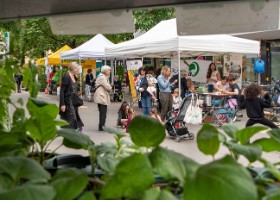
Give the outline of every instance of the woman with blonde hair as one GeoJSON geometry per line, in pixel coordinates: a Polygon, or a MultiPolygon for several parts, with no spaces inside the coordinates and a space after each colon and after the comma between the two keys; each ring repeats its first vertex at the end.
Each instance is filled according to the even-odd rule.
{"type": "Polygon", "coordinates": [[[109,92],[113,91],[112,90],[112,87],[109,81],[109,77],[111,72],[111,67],[105,65],[101,67],[101,72],[98,76],[96,80],[96,88],[97,88],[94,94],[94,102],[98,104],[99,116],[99,121],[98,130],[99,132],[103,132],[104,131],[103,128],[105,125],[107,113],[107,107],[110,103],[110,99],[109,92]]]}
{"type": "Polygon", "coordinates": [[[68,69],[68,73],[66,73],[62,79],[61,85],[60,98],[60,106],[59,104],[61,118],[69,123],[70,124],[64,127],[67,128],[71,128],[77,130],[81,132],[84,125],[79,115],[78,111],[78,107],[74,107],[73,104],[73,93],[79,94],[78,93],[77,78],[76,76],[79,72],[79,66],[76,62],[72,62],[71,64],[70,62],[68,69]]]}

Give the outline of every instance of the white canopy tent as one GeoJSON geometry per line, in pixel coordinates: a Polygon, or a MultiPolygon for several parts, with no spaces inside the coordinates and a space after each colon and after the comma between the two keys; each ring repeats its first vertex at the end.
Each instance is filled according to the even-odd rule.
{"type": "Polygon", "coordinates": [[[180,56],[185,57],[192,57],[202,55],[207,56],[211,56],[219,54],[230,53],[257,54],[259,53],[260,46],[258,41],[249,40],[235,37],[233,36],[221,34],[222,35],[209,35],[187,36],[178,36],[177,33],[176,19],[172,19],[170,20],[162,21],[150,30],[136,38],[132,40],[114,45],[106,47],[105,55],[110,56],[120,56],[143,57],[171,57],[178,54],[180,51],[180,56]]]}
{"type": "Polygon", "coordinates": [[[132,40],[117,44],[106,48],[105,53],[107,56],[146,57],[171,58],[178,55],[178,60],[179,78],[181,69],[180,62],[180,57],[209,56],[213,56],[221,54],[231,53],[254,54],[258,54],[260,49],[259,41],[248,40],[228,35],[220,34],[222,35],[209,35],[187,36],[178,36],[177,33],[176,19],[169,20],[163,21],[142,35],[132,40]]]}
{"type": "Polygon", "coordinates": [[[101,34],[98,34],[88,41],[76,48],[66,52],[62,52],[60,55],[60,59],[68,60],[72,60],[76,59],[77,60],[96,59],[102,59],[106,58],[105,51],[105,47],[114,45],[114,44],[101,34]]]}

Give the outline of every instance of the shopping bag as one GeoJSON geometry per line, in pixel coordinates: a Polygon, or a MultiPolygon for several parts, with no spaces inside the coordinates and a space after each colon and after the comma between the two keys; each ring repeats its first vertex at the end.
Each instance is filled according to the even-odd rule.
{"type": "Polygon", "coordinates": [[[79,107],[83,105],[83,100],[75,93],[73,93],[72,98],[74,108],[75,107],[79,107]]]}
{"type": "Polygon", "coordinates": [[[186,115],[185,115],[184,120],[187,124],[188,123],[196,125],[201,124],[202,120],[202,110],[199,106],[198,96],[195,101],[194,99],[194,95],[192,93],[192,97],[191,102],[188,108],[187,109],[186,115]],[[195,103],[193,102],[196,101],[195,103]]]}

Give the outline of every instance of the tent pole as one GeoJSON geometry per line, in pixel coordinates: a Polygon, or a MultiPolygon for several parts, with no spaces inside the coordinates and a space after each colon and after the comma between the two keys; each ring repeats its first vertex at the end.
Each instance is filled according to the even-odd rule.
{"type": "MultiPolygon", "coordinates": [[[[80,89],[81,97],[83,97],[82,92],[82,73],[80,73],[80,89]]],[[[79,64],[81,67],[81,59],[79,56],[79,64]]],[[[83,70],[82,69],[82,71],[83,71],[83,70]]]]}
{"type": "Polygon", "coordinates": [[[178,82],[179,92],[179,98],[181,95],[181,70],[180,59],[181,61],[180,56],[180,52],[178,49],[178,80],[179,84],[178,82]]]}

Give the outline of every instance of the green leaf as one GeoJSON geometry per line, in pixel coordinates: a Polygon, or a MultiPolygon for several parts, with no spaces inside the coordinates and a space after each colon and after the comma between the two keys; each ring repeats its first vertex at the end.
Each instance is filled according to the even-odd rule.
{"type": "Polygon", "coordinates": [[[253,142],[253,144],[256,144],[262,147],[262,150],[266,152],[278,151],[279,153],[280,149],[280,144],[276,141],[273,139],[265,138],[261,138],[263,139],[259,139],[253,142]]]}
{"type": "Polygon", "coordinates": [[[257,200],[258,196],[257,189],[251,176],[248,171],[235,161],[229,155],[221,159],[202,166],[198,169],[193,179],[186,181],[184,188],[184,200],[194,199],[197,200],[221,199],[240,200],[257,200]]]}
{"type": "Polygon", "coordinates": [[[218,152],[220,144],[219,139],[219,135],[218,137],[219,132],[218,132],[217,128],[212,125],[208,124],[204,124],[197,134],[197,141],[199,150],[205,154],[206,155],[211,155],[213,156],[218,152]]]}
{"type": "Polygon", "coordinates": [[[161,147],[158,147],[152,151],[149,157],[152,164],[156,172],[161,176],[167,180],[177,179],[178,180],[183,183],[185,182],[186,178],[192,176],[195,172],[199,166],[199,164],[192,160],[186,157],[181,154],[175,152],[161,147]]]}
{"type": "Polygon", "coordinates": [[[66,169],[64,170],[58,170],[54,177],[52,179],[50,183],[55,189],[56,191],[56,196],[54,200],[62,200],[60,199],[66,200],[70,200],[74,199],[80,195],[83,192],[87,185],[88,181],[87,175],[85,173],[81,173],[80,171],[72,169],[66,169]]]}
{"type": "Polygon", "coordinates": [[[271,191],[270,190],[267,194],[263,199],[264,200],[279,200],[280,198],[280,191],[278,187],[278,190],[271,191]]]}
{"type": "Polygon", "coordinates": [[[272,136],[270,137],[272,138],[276,141],[277,141],[280,146],[280,129],[273,129],[269,131],[268,130],[268,135],[272,136]]]}
{"type": "Polygon", "coordinates": [[[118,199],[122,197],[132,197],[135,195],[139,194],[152,185],[154,181],[153,170],[151,165],[148,159],[145,155],[141,154],[135,154],[131,156],[122,160],[117,166],[114,175],[108,180],[106,184],[103,188],[101,194],[101,199],[118,199]]]}
{"type": "Polygon", "coordinates": [[[129,126],[128,131],[130,133],[131,139],[135,144],[139,146],[150,147],[155,147],[157,146],[164,140],[165,136],[165,129],[161,123],[157,120],[143,115],[139,115],[134,118],[131,122],[129,126]]]}
{"type": "Polygon", "coordinates": [[[71,129],[61,129],[57,131],[57,133],[58,135],[63,137],[64,138],[63,143],[66,146],[72,148],[79,149],[83,149],[87,150],[88,149],[90,145],[94,145],[94,143],[87,135],[83,134],[71,129]]]}
{"type": "Polygon", "coordinates": [[[266,160],[262,158],[260,158],[259,161],[263,163],[267,170],[270,171],[277,180],[280,181],[280,173],[279,171],[273,164],[266,160]]]}
{"type": "Polygon", "coordinates": [[[10,190],[8,190],[0,192],[0,199],[4,199],[9,200],[7,199],[14,200],[39,200],[37,199],[44,200],[53,200],[53,199],[55,195],[55,191],[51,186],[43,185],[23,184],[23,185],[16,187],[15,187],[10,190]]]}
{"type": "Polygon", "coordinates": [[[239,127],[235,124],[224,124],[222,127],[222,128],[224,131],[230,138],[235,139],[237,138],[236,133],[239,129],[240,131],[240,127],[239,127]]]}
{"type": "Polygon", "coordinates": [[[88,192],[83,193],[83,195],[77,200],[96,200],[96,198],[93,193],[92,191],[88,192]]]}
{"type": "Polygon", "coordinates": [[[230,142],[227,142],[226,145],[237,153],[242,155],[246,157],[250,162],[253,162],[257,160],[261,157],[262,153],[262,149],[259,145],[253,144],[242,145],[230,142]]]}
{"type": "Polygon", "coordinates": [[[0,157],[0,164],[1,162],[0,169],[0,174],[5,174],[9,175],[11,179],[15,182],[18,182],[22,179],[26,179],[33,182],[46,182],[50,177],[49,173],[42,168],[36,161],[23,157],[17,157],[11,156],[9,157],[0,157]]]}
{"type": "Polygon", "coordinates": [[[105,156],[98,156],[97,158],[97,162],[101,169],[106,172],[110,174],[115,171],[115,167],[117,166],[118,162],[114,156],[112,155],[107,155],[105,156]]]}
{"type": "Polygon", "coordinates": [[[65,126],[69,124],[69,123],[63,120],[57,119],[54,120],[56,126],[65,126]]]}
{"type": "Polygon", "coordinates": [[[236,132],[237,137],[241,144],[245,144],[248,143],[250,138],[254,135],[261,131],[269,129],[266,127],[248,127],[243,129],[242,129],[236,132]]]}
{"type": "Polygon", "coordinates": [[[177,200],[177,198],[170,192],[166,190],[160,190],[156,188],[150,188],[150,189],[145,191],[143,197],[142,196],[141,200],[177,200]]]}

